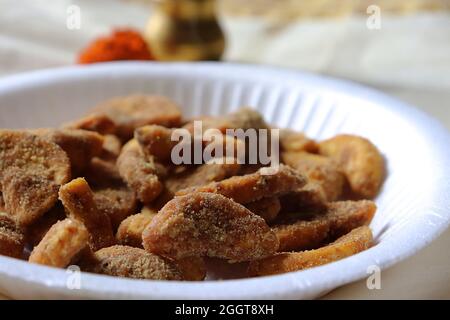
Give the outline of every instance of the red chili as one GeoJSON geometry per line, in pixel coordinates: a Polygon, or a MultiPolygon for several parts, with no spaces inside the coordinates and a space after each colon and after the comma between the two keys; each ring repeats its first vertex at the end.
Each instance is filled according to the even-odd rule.
{"type": "Polygon", "coordinates": [[[147,44],[139,32],[132,29],[117,29],[110,35],[104,37],[100,37],[93,42],[78,55],[78,63],[83,64],[121,60],[155,60],[148,47],[147,44]]]}

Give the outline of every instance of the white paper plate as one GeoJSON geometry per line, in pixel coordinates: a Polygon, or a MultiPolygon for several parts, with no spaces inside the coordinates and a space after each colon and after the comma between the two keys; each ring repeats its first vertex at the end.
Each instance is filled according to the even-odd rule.
{"type": "Polygon", "coordinates": [[[366,277],[368,267],[374,265],[384,269],[413,254],[425,246],[447,228],[450,220],[450,136],[439,123],[423,113],[400,102],[358,85],[302,73],[263,67],[213,63],[191,64],[116,63],[85,67],[75,67],[35,72],[2,79],[0,83],[0,127],[13,128],[53,126],[81,115],[91,106],[110,97],[135,93],[152,93],[166,95],[174,99],[183,106],[186,115],[224,114],[245,104],[258,108],[269,121],[279,126],[302,130],[314,138],[323,139],[339,133],[355,133],[369,138],[378,146],[387,159],[389,173],[381,194],[376,200],[379,209],[371,225],[378,244],[369,250],[338,262],[304,271],[275,276],[241,280],[214,281],[198,283],[129,280],[88,274],[81,275],[81,290],[68,290],[66,284],[71,275],[62,270],[29,264],[15,259],[0,257],[0,291],[13,298],[168,298],[172,299],[219,298],[231,299],[258,298],[313,298],[341,285],[366,277]]]}

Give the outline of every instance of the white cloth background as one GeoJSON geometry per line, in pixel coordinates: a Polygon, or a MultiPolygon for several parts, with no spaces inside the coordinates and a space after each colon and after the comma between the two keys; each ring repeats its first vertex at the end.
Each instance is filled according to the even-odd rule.
{"type": "MultiPolygon", "coordinates": [[[[450,129],[450,15],[445,13],[424,13],[399,17],[386,15],[382,10],[381,30],[368,30],[364,16],[335,20],[304,20],[286,25],[270,23],[259,18],[243,18],[221,17],[228,36],[227,60],[275,65],[300,69],[353,80],[379,89],[417,106],[441,120],[450,129]]],[[[20,0],[0,0],[0,76],[29,70],[73,64],[78,51],[96,36],[108,32],[112,26],[132,26],[143,29],[150,13],[148,5],[118,0],[20,0]],[[71,5],[78,5],[81,10],[81,30],[70,30],[66,27],[67,9],[71,5]]],[[[382,290],[367,290],[364,280],[340,288],[324,297],[337,299],[382,298],[450,298],[450,255],[448,249],[450,242],[449,230],[428,247],[416,255],[382,273],[382,290]]]]}

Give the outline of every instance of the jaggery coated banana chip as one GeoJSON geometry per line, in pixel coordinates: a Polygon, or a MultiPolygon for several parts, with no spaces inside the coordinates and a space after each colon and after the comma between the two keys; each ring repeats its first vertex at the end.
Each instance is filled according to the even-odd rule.
{"type": "Polygon", "coordinates": [[[22,258],[25,242],[25,237],[23,231],[19,228],[16,225],[4,212],[0,212],[0,255],[18,258],[22,258]]]}
{"type": "MultiPolygon", "coordinates": [[[[4,212],[5,210],[5,204],[3,196],[1,192],[0,193],[0,212],[4,212]]],[[[0,184],[1,186],[1,182],[0,184]]]]}
{"type": "Polygon", "coordinates": [[[166,189],[173,195],[178,191],[190,187],[201,186],[213,182],[221,181],[235,175],[239,172],[240,165],[236,163],[227,164],[227,163],[210,163],[202,165],[186,170],[182,173],[169,176],[164,182],[166,189]]]}
{"type": "Polygon", "coordinates": [[[385,165],[383,157],[377,148],[368,140],[359,136],[349,135],[339,135],[324,141],[319,144],[319,153],[335,159],[345,174],[352,190],[356,194],[364,198],[372,198],[376,196],[383,182],[385,175],[385,165]]]}
{"type": "Polygon", "coordinates": [[[235,176],[218,182],[214,182],[200,187],[189,188],[178,191],[176,195],[184,195],[196,192],[204,192],[220,194],[232,199],[238,203],[245,204],[256,201],[265,197],[276,196],[302,187],[306,184],[307,180],[304,176],[293,169],[285,165],[280,165],[276,173],[268,175],[264,175],[264,168],[260,169],[256,173],[243,176],[235,176]]]}
{"type": "MultiPolygon", "coordinates": [[[[148,125],[135,130],[135,139],[138,141],[147,157],[155,157],[159,161],[165,163],[170,162],[174,148],[180,142],[176,140],[172,142],[172,136],[176,129],[171,129],[156,125],[148,125]]],[[[222,158],[230,157],[236,164],[238,161],[232,158],[237,158],[240,152],[245,151],[245,143],[241,140],[225,134],[208,138],[204,136],[202,138],[190,137],[189,141],[182,141],[191,147],[190,162],[195,163],[195,145],[197,142],[200,146],[202,154],[207,151],[211,152],[211,156],[217,163],[222,158]],[[220,151],[220,155],[215,153],[220,151]]],[[[176,155],[184,158],[184,150],[176,155]]],[[[212,159],[201,159],[207,163],[212,159]]],[[[209,158],[209,152],[207,156],[209,158]]]]}
{"type": "Polygon", "coordinates": [[[124,245],[135,247],[143,248],[143,244],[142,235],[144,230],[150,223],[154,217],[157,213],[157,212],[147,208],[145,208],[141,213],[130,216],[124,220],[123,220],[118,229],[116,237],[119,244],[124,245]]]}
{"type": "Polygon", "coordinates": [[[113,233],[110,219],[107,214],[98,209],[94,199],[94,194],[84,178],[77,178],[62,186],[59,191],[59,198],[63,204],[68,216],[74,220],[82,222],[86,227],[89,232],[89,247],[94,251],[115,244],[115,238],[113,233]]]}
{"type": "Polygon", "coordinates": [[[107,187],[113,185],[120,185],[124,183],[120,174],[117,166],[115,162],[104,160],[95,156],[91,161],[88,167],[84,172],[83,175],[89,183],[91,185],[94,187],[99,188],[107,187]]]}
{"type": "Polygon", "coordinates": [[[193,256],[204,256],[221,258],[231,262],[248,261],[271,255],[278,249],[278,240],[262,218],[256,215],[241,205],[221,195],[212,193],[193,193],[186,196],[176,197],[165,205],[153,219],[143,232],[143,243],[146,250],[157,254],[170,257],[176,260],[193,256]]]}
{"type": "Polygon", "coordinates": [[[202,257],[190,257],[184,258],[179,260],[173,261],[182,274],[183,280],[190,281],[203,281],[207,274],[207,270],[205,262],[202,257]]]}
{"type": "Polygon", "coordinates": [[[114,135],[104,135],[104,140],[101,153],[98,157],[104,160],[109,161],[115,162],[120,154],[122,147],[122,143],[118,137],[114,135]]]}
{"type": "Polygon", "coordinates": [[[103,136],[95,132],[78,129],[38,129],[30,131],[60,146],[67,154],[70,160],[73,176],[76,176],[82,172],[89,164],[92,158],[99,155],[102,151],[104,140],[103,136]]]}
{"type": "Polygon", "coordinates": [[[31,225],[27,227],[26,238],[27,243],[33,246],[33,247],[39,244],[45,235],[50,229],[50,228],[59,221],[63,221],[66,217],[63,206],[58,204],[51,209],[31,225]]]}
{"type": "Polygon", "coordinates": [[[281,209],[280,201],[278,197],[266,197],[268,198],[263,198],[254,202],[246,204],[247,209],[263,218],[267,223],[273,222],[278,215],[281,209]]]}
{"type": "Polygon", "coordinates": [[[220,117],[207,116],[194,119],[182,126],[192,132],[194,131],[194,121],[201,121],[202,127],[203,130],[212,129],[219,129],[222,133],[226,133],[226,129],[241,129],[245,130],[250,129],[268,129],[269,127],[265,121],[262,115],[256,110],[249,107],[242,107],[236,111],[220,117]]]}
{"type": "Polygon", "coordinates": [[[159,280],[183,280],[182,274],[174,263],[170,261],[139,248],[117,245],[106,248],[104,248],[94,253],[94,257],[89,259],[88,263],[82,264],[82,270],[95,273],[113,276],[138,279],[159,280]]]}
{"type": "Polygon", "coordinates": [[[240,169],[240,165],[234,162],[229,164],[227,164],[224,159],[224,163],[209,163],[197,166],[188,167],[184,168],[178,172],[175,171],[163,181],[164,186],[164,190],[160,196],[156,200],[153,204],[153,207],[160,209],[169,201],[171,200],[178,191],[186,188],[204,185],[211,182],[220,181],[226,178],[236,175],[240,169]]]}
{"type": "Polygon", "coordinates": [[[120,175],[127,184],[135,193],[138,199],[145,204],[149,204],[160,195],[163,189],[163,186],[158,177],[158,170],[153,159],[149,157],[145,157],[141,148],[136,140],[130,140],[122,149],[122,151],[117,161],[117,165],[120,175]]]}
{"type": "Polygon", "coordinates": [[[51,208],[57,200],[53,194],[49,194],[49,199],[41,199],[42,201],[38,203],[30,203],[30,199],[35,197],[38,198],[47,191],[36,188],[40,185],[46,188],[52,185],[51,189],[59,186],[67,182],[70,178],[70,162],[65,152],[57,145],[30,133],[22,131],[6,130],[0,130],[0,186],[8,213],[11,217],[16,216],[20,216],[18,223],[29,224],[51,208]],[[13,189],[15,184],[24,187],[22,183],[27,180],[36,181],[33,188],[22,193],[18,193],[13,189]],[[4,191],[2,186],[5,182],[4,177],[7,171],[9,176],[7,183],[10,187],[8,192],[4,191]],[[21,203],[29,203],[32,207],[24,209],[21,203]],[[9,203],[8,199],[14,199],[15,203],[9,203]],[[14,175],[20,172],[20,177],[14,175]],[[10,190],[13,194],[7,195],[10,190]]]}
{"type": "Polygon", "coordinates": [[[56,203],[58,198],[58,192],[59,186],[48,178],[30,173],[27,171],[16,167],[12,167],[6,169],[3,173],[2,186],[5,204],[5,210],[9,215],[18,225],[25,226],[29,225],[38,219],[56,203]]]}
{"type": "Polygon", "coordinates": [[[316,153],[318,150],[318,144],[313,140],[307,137],[305,134],[288,129],[280,129],[280,136],[279,134],[280,142],[280,146],[283,152],[305,152],[316,153]]]}
{"type": "Polygon", "coordinates": [[[329,203],[328,207],[324,213],[307,213],[282,215],[272,228],[276,234],[280,242],[279,251],[284,251],[314,249],[347,233],[353,229],[370,223],[376,211],[376,205],[371,201],[365,199],[360,201],[342,201],[329,203]]]}
{"type": "Polygon", "coordinates": [[[310,181],[315,182],[321,185],[326,195],[327,201],[333,201],[338,200],[344,190],[345,178],[344,174],[340,170],[338,164],[333,160],[327,157],[319,155],[303,152],[284,152],[282,155],[282,161],[307,176],[310,181]]]}
{"type": "Polygon", "coordinates": [[[274,256],[256,261],[252,261],[249,266],[248,271],[249,276],[265,276],[279,274],[289,272],[302,270],[322,265],[340,260],[366,250],[372,246],[373,242],[372,232],[368,226],[363,226],[353,230],[340,238],[333,243],[321,248],[315,250],[299,252],[283,253],[275,254],[274,256]]]}
{"type": "Polygon", "coordinates": [[[113,134],[117,129],[115,124],[110,117],[103,114],[91,114],[93,115],[88,115],[82,118],[72,122],[61,125],[63,129],[79,129],[97,132],[103,135],[113,134]]]}
{"type": "Polygon", "coordinates": [[[314,182],[308,182],[305,186],[297,190],[284,194],[279,197],[281,205],[281,211],[289,213],[292,212],[300,212],[305,210],[315,212],[319,212],[323,211],[326,207],[328,202],[324,191],[321,185],[314,182]]]}
{"type": "Polygon", "coordinates": [[[68,266],[74,257],[79,253],[88,245],[89,233],[85,226],[80,221],[68,219],[55,223],[46,234],[39,244],[34,248],[29,258],[29,262],[50,266],[63,268],[68,266]]]}
{"type": "Polygon", "coordinates": [[[136,129],[134,134],[135,138],[139,143],[141,145],[142,149],[147,156],[153,156],[160,161],[164,162],[168,162],[170,160],[171,154],[173,147],[179,142],[171,140],[173,130],[162,126],[156,125],[148,125],[136,129]]]}
{"type": "Polygon", "coordinates": [[[96,114],[102,114],[107,116],[113,120],[117,127],[116,133],[122,140],[126,141],[132,138],[135,129],[142,126],[150,124],[155,124],[170,127],[175,127],[181,124],[181,112],[179,106],[168,98],[160,96],[132,95],[133,96],[120,97],[109,100],[95,107],[92,112],[96,114]]]}
{"type": "Polygon", "coordinates": [[[134,192],[124,185],[111,185],[113,186],[94,189],[94,200],[98,210],[105,213],[110,219],[113,230],[117,230],[118,227],[123,220],[136,212],[137,202],[134,192]]]}

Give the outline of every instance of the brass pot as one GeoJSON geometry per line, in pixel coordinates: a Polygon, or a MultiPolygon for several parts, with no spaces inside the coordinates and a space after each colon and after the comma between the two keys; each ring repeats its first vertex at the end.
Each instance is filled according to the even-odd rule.
{"type": "Polygon", "coordinates": [[[153,53],[158,60],[165,61],[187,61],[210,60],[219,60],[225,49],[225,38],[217,18],[215,10],[216,0],[160,0],[155,5],[151,16],[145,31],[145,37],[153,53]]]}

